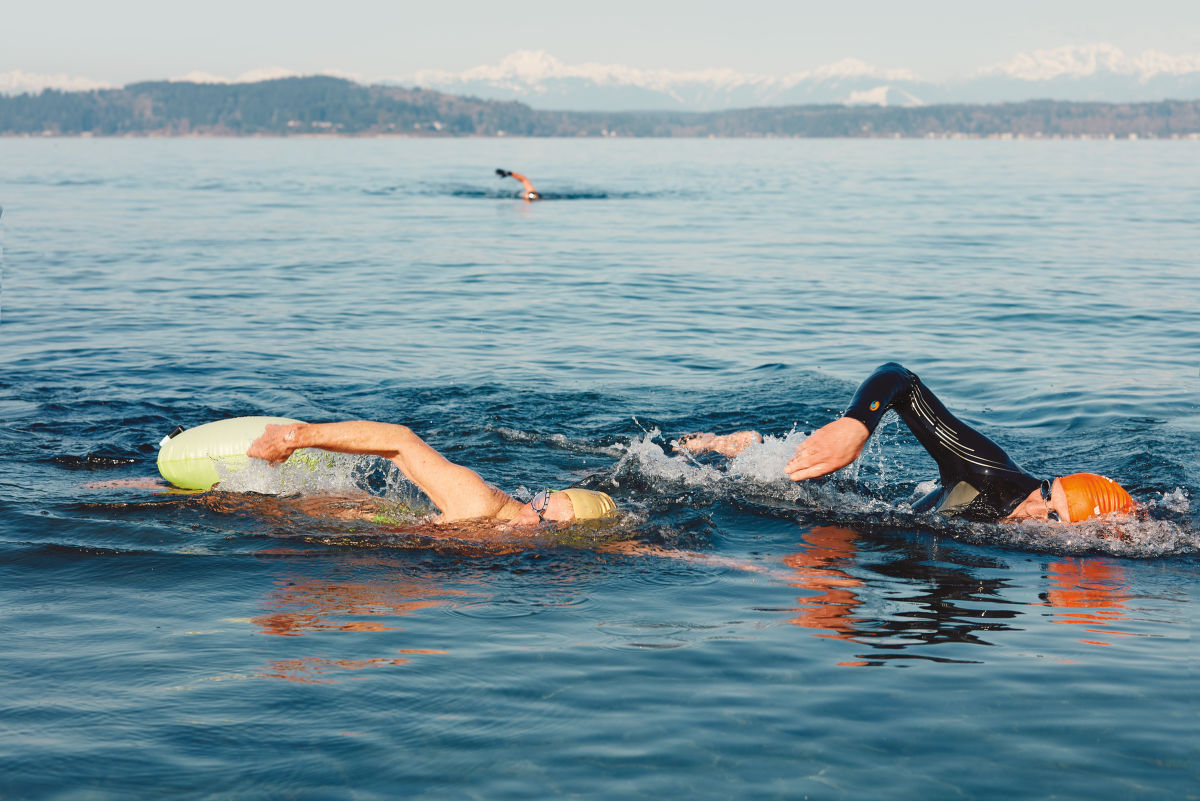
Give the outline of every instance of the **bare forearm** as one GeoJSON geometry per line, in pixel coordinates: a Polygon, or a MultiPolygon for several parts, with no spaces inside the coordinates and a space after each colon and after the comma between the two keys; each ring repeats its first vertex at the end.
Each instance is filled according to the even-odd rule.
{"type": "Polygon", "coordinates": [[[725,435],[716,435],[709,433],[690,434],[680,438],[679,446],[694,453],[709,451],[717,452],[729,458],[734,458],[747,448],[753,445],[761,444],[764,440],[758,432],[746,430],[725,435]]]}
{"type": "Polygon", "coordinates": [[[342,453],[375,455],[392,460],[405,449],[420,440],[407,426],[371,421],[349,421],[335,423],[301,424],[295,428],[295,448],[316,448],[342,453]]]}

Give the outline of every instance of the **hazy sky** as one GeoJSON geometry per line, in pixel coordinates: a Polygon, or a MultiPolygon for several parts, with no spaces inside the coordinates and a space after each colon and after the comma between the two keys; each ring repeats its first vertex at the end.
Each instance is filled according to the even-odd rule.
{"type": "Polygon", "coordinates": [[[369,79],[403,76],[428,67],[455,71],[496,62],[517,49],[543,50],[568,63],[622,64],[647,69],[694,70],[721,66],[745,73],[783,75],[854,57],[881,68],[909,68],[928,80],[953,78],[1032,50],[1105,42],[1134,55],[1152,49],[1173,55],[1200,54],[1200,0],[1007,0],[985,3],[978,0],[897,0],[842,3],[795,0],[693,0],[689,3],[648,0],[607,0],[586,4],[549,0],[502,2],[495,0],[399,0],[344,0],[340,3],[299,0],[212,0],[187,4],[152,0],[77,0],[34,2],[13,0],[0,17],[0,72],[61,73],[119,84],[201,71],[229,77],[263,67],[284,67],[304,74],[335,70],[369,79]]]}

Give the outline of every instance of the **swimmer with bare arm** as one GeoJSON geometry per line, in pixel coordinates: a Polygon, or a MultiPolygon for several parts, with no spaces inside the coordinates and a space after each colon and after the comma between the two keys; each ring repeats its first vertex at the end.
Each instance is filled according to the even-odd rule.
{"type": "MultiPolygon", "coordinates": [[[[1113,480],[1093,473],[1079,473],[1040,481],[1022,469],[995,443],[951,414],[916,375],[895,363],[883,364],[860,386],[844,416],[814,431],[798,448],[785,470],[792,481],[803,481],[830,474],[854,462],[886,412],[894,409],[939,466],[940,486],[913,506],[916,511],[959,516],[969,520],[1014,522],[1025,520],[1046,520],[1074,523],[1115,512],[1130,512],[1137,506],[1130,495],[1113,480]]],[[[762,439],[756,432],[745,431],[730,435],[698,434],[680,439],[680,446],[692,452],[714,451],[731,458],[762,439]]]]}
{"type": "Polygon", "coordinates": [[[296,449],[313,448],[342,453],[375,455],[392,461],[404,475],[425,493],[441,513],[436,523],[449,523],[468,520],[488,520],[504,522],[517,526],[537,526],[544,521],[561,523],[598,518],[615,512],[616,506],[611,497],[602,492],[577,488],[539,492],[527,503],[522,503],[485,481],[473,470],[450,461],[420,438],[408,426],[368,421],[317,424],[268,425],[264,434],[250,446],[246,455],[276,464],[284,462],[296,449]]]}
{"type": "Polygon", "coordinates": [[[511,177],[519,181],[523,187],[523,192],[522,196],[525,201],[530,202],[540,199],[541,195],[537,191],[531,182],[524,175],[514,172],[501,169],[497,169],[496,172],[501,178],[511,177]]]}

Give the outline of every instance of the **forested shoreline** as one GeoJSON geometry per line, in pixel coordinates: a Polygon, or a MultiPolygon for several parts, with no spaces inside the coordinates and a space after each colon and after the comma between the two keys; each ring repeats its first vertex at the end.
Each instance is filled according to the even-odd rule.
{"type": "Polygon", "coordinates": [[[0,136],[257,136],[344,135],[595,137],[983,137],[1200,138],[1200,100],[1167,100],[1150,103],[1087,103],[1047,100],[987,105],[956,104],[912,107],[822,105],[748,108],[716,112],[575,112],[539,110],[519,102],[482,100],[415,88],[364,86],[339,78],[317,76],[238,84],[204,84],[166,81],[137,83],[118,89],[71,92],[51,90],[0,98],[0,136]]]}

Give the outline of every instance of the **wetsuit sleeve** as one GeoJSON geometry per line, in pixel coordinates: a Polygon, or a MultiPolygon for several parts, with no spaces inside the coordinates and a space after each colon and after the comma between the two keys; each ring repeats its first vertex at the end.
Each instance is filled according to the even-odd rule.
{"type": "Polygon", "coordinates": [[[879,367],[857,390],[845,415],[863,422],[869,431],[873,433],[886,412],[896,407],[898,400],[903,406],[907,404],[917,377],[897,363],[888,363],[879,367]]]}
{"type": "Polygon", "coordinates": [[[914,374],[896,363],[887,363],[878,368],[858,389],[845,415],[858,420],[873,432],[886,412],[894,409],[938,465],[943,492],[949,492],[960,482],[966,482],[981,494],[976,505],[979,517],[995,519],[1009,513],[1016,504],[1038,486],[1039,481],[1024,471],[995,443],[953,415],[914,374]]]}

